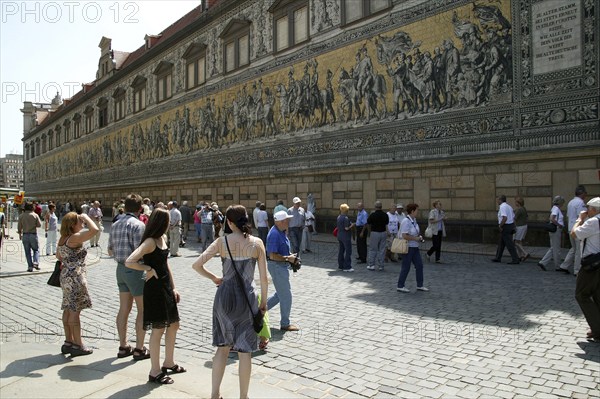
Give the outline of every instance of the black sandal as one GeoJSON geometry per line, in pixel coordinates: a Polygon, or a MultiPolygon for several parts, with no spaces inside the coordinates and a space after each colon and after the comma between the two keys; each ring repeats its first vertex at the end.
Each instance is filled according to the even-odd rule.
{"type": "Polygon", "coordinates": [[[184,367],[180,366],[177,364],[174,365],[170,367],[162,367],[161,370],[163,373],[167,373],[169,371],[175,374],[182,373],[186,372],[187,371],[184,367]]]}
{"type": "Polygon", "coordinates": [[[146,347],[144,345],[144,347],[140,349],[136,348],[133,351],[133,360],[138,361],[138,360],[142,360],[150,358],[150,354],[146,347]]]}
{"type": "Polygon", "coordinates": [[[132,348],[130,345],[126,345],[128,346],[122,347],[120,345],[119,350],[117,356],[117,358],[124,358],[132,355],[133,353],[132,348]]]}
{"type": "Polygon", "coordinates": [[[165,374],[165,373],[162,372],[155,376],[149,375],[148,377],[148,381],[151,382],[161,384],[171,384],[175,381],[165,374]]]}

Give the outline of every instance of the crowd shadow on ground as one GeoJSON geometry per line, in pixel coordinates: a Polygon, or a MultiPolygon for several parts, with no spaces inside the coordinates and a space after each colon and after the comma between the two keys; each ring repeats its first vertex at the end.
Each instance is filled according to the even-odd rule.
{"type": "MultiPolygon", "coordinates": [[[[366,284],[370,290],[350,293],[350,297],[422,317],[457,322],[488,324],[494,326],[530,329],[539,325],[535,316],[554,311],[577,316],[582,314],[574,298],[575,276],[549,270],[544,272],[537,265],[537,260],[532,260],[516,265],[507,265],[511,258],[505,257],[502,263],[493,263],[490,256],[482,255],[475,251],[451,252],[442,250],[442,264],[430,263],[425,256],[425,250],[421,251],[424,267],[424,284],[431,290],[426,293],[416,291],[416,276],[413,264],[406,281],[406,287],[412,291],[408,294],[397,292],[396,288],[402,261],[385,263],[384,271],[371,271],[366,269],[366,264],[357,264],[355,247],[352,256],[354,273],[340,272],[337,263],[338,247],[336,243],[320,243],[313,243],[313,253],[302,254],[304,270],[314,268],[326,270],[330,278],[341,278],[351,280],[352,284],[366,284]]],[[[460,243],[445,243],[443,248],[454,251],[460,250],[460,243]]]]}

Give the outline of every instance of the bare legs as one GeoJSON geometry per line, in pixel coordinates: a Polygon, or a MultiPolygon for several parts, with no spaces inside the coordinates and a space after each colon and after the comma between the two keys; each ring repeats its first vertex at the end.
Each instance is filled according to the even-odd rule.
{"type": "Polygon", "coordinates": [[[127,328],[128,318],[131,311],[134,300],[135,300],[137,312],[135,325],[136,335],[136,343],[135,348],[140,349],[144,348],[145,335],[145,331],[143,328],[143,296],[138,296],[134,297],[128,292],[120,292],[120,305],[118,314],[116,320],[117,330],[119,337],[121,347],[125,347],[128,345],[127,332],[127,328]]]}
{"type": "MultiPolygon", "coordinates": [[[[230,347],[218,347],[213,359],[212,376],[212,386],[211,399],[218,399],[220,396],[220,387],[223,377],[228,356],[229,355],[230,347]]],[[[241,376],[241,369],[240,374],[241,376]]]]}
{"type": "Polygon", "coordinates": [[[65,341],[70,342],[75,345],[83,346],[81,335],[80,315],[80,311],[75,312],[65,309],[63,312],[62,319],[63,325],[65,332],[65,341]]]}
{"type": "MultiPolygon", "coordinates": [[[[218,399],[220,396],[220,387],[223,377],[228,356],[231,348],[229,347],[218,347],[213,359],[212,376],[212,386],[211,399],[218,399]]],[[[251,353],[244,353],[238,352],[239,362],[239,374],[240,398],[247,398],[248,394],[251,372],[251,353]]]]}
{"type": "Polygon", "coordinates": [[[244,399],[248,398],[248,394],[251,372],[252,365],[251,360],[251,353],[238,353],[239,359],[239,374],[240,398],[244,399]]]}
{"type": "Polygon", "coordinates": [[[119,294],[120,304],[118,313],[116,319],[116,323],[117,331],[119,336],[120,346],[125,348],[128,344],[127,333],[127,325],[128,317],[131,311],[133,302],[133,296],[128,292],[120,292],[119,294]]]}
{"type": "Polygon", "coordinates": [[[174,358],[174,347],[176,339],[176,334],[180,324],[177,321],[166,328],[153,328],[150,337],[150,348],[151,370],[149,374],[154,377],[161,373],[160,358],[160,345],[163,334],[166,329],[165,340],[165,360],[162,366],[169,367],[175,365],[174,358]]]}

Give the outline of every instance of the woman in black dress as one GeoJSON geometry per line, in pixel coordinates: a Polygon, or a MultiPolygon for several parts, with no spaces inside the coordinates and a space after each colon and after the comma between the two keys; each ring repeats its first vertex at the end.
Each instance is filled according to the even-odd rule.
{"type": "Polygon", "coordinates": [[[150,346],[151,369],[149,375],[149,381],[164,384],[170,384],[174,382],[167,374],[169,371],[173,373],[181,373],[187,370],[174,362],[174,349],[177,331],[179,327],[179,318],[177,306],[180,296],[175,287],[170,269],[167,262],[169,250],[164,236],[169,226],[170,217],[168,211],[164,209],[156,208],[151,214],[139,247],[130,255],[124,264],[129,268],[146,271],[145,284],[143,296],[144,305],[143,326],[145,330],[151,329],[150,346]],[[165,329],[165,359],[161,368],[160,365],[160,343],[165,329]],[[143,257],[143,264],[138,263],[143,257]]]}

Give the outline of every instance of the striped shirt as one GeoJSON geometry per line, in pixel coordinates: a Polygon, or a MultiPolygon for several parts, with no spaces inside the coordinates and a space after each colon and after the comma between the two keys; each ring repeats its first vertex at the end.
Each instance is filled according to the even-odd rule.
{"type": "Polygon", "coordinates": [[[140,244],[145,228],[144,222],[142,222],[132,214],[128,213],[112,225],[109,239],[108,250],[112,251],[114,259],[119,263],[124,263],[129,256],[140,244]]]}

